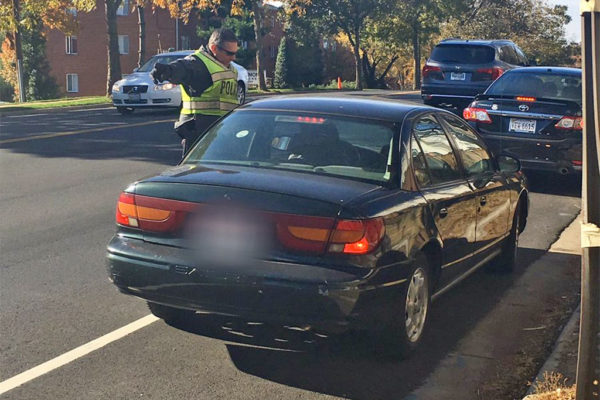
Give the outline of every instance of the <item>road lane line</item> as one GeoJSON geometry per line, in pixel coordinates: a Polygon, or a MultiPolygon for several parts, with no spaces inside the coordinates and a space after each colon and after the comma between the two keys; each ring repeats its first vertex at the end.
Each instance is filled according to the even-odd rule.
{"type": "Polygon", "coordinates": [[[67,364],[107,345],[151,324],[160,319],[151,314],[148,315],[103,336],[76,348],[55,358],[19,374],[0,383],[0,395],[5,393],[32,380],[67,364]]]}
{"type": "Polygon", "coordinates": [[[74,131],[55,133],[48,133],[25,137],[1,140],[0,141],[0,145],[4,144],[20,142],[32,140],[44,139],[56,137],[67,136],[79,134],[83,134],[99,132],[105,130],[109,130],[119,128],[124,128],[135,127],[174,121],[174,119],[169,119],[167,120],[150,121],[132,124],[125,124],[117,126],[112,126],[74,131]]]}

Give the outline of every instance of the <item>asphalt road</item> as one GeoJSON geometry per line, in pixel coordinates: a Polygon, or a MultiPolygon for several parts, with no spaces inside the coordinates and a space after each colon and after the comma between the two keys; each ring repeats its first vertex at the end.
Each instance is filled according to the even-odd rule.
{"type": "Polygon", "coordinates": [[[404,398],[419,387],[432,370],[494,305],[531,263],[540,257],[579,211],[580,180],[550,175],[532,175],[531,211],[528,228],[522,236],[519,265],[514,275],[497,275],[482,269],[433,305],[430,331],[417,358],[394,363],[373,358],[361,337],[322,337],[315,334],[204,315],[181,331],[149,317],[140,322],[144,326],[118,338],[105,337],[105,343],[91,342],[150,314],[143,301],[118,293],[107,278],[105,267],[105,247],[114,232],[114,208],[120,191],[133,180],[156,173],[179,161],[180,145],[171,125],[177,114],[170,112],[137,112],[125,118],[109,107],[0,116],[0,325],[0,393],[11,378],[25,372],[20,385],[0,395],[1,399],[247,399],[404,398]],[[96,351],[86,353],[85,347],[66,361],[64,354],[81,346],[95,344],[96,351]],[[38,367],[52,359],[43,372],[38,367]]]}

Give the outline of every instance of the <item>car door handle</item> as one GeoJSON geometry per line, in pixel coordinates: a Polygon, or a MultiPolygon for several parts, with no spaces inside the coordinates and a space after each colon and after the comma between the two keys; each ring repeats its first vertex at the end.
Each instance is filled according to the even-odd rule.
{"type": "Polygon", "coordinates": [[[444,218],[448,215],[448,211],[447,208],[441,208],[439,212],[439,214],[440,218],[444,218]]]}
{"type": "Polygon", "coordinates": [[[481,196],[480,200],[480,204],[483,206],[486,205],[487,201],[487,200],[486,196],[481,196]]]}

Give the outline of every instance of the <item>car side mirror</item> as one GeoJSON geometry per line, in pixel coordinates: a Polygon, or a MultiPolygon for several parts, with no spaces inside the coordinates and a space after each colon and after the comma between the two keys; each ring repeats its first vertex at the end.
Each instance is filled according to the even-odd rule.
{"type": "Polygon", "coordinates": [[[521,165],[520,161],[516,158],[505,154],[500,154],[496,159],[501,172],[512,173],[516,172],[521,170],[521,165]]]}

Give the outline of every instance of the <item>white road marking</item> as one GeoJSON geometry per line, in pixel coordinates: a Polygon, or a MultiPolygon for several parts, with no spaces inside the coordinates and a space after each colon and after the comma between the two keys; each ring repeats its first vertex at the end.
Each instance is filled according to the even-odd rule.
{"type": "Polygon", "coordinates": [[[5,393],[34,379],[63,366],[94,351],[99,349],[130,334],[155,322],[160,319],[150,314],[103,336],[76,348],[55,358],[19,374],[0,383],[0,395],[5,393]]]}
{"type": "Polygon", "coordinates": [[[4,118],[17,118],[37,116],[46,116],[51,114],[21,114],[19,115],[5,115],[1,117],[4,118]]]}

